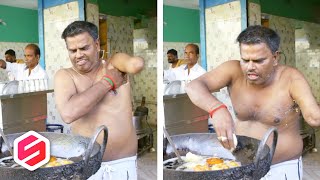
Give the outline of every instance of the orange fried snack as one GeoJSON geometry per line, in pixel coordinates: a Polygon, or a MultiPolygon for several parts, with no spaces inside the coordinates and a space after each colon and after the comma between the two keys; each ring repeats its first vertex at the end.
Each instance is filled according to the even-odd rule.
{"type": "Polygon", "coordinates": [[[206,165],[197,165],[192,169],[195,171],[208,171],[211,169],[206,165]]]}
{"type": "Polygon", "coordinates": [[[49,162],[52,162],[57,161],[57,158],[54,156],[50,156],[50,158],[49,162]]]}
{"type": "Polygon", "coordinates": [[[220,164],[224,162],[222,159],[218,158],[208,158],[207,160],[206,158],[206,163],[210,166],[217,165],[215,164],[220,164]]]}

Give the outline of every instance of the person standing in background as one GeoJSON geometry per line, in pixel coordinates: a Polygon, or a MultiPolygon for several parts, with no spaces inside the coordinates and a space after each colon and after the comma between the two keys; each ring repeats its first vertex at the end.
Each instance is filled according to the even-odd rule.
{"type": "Polygon", "coordinates": [[[185,52],[184,54],[187,64],[179,66],[178,70],[175,73],[176,80],[184,80],[188,82],[193,80],[206,73],[206,70],[201,67],[198,63],[199,55],[199,49],[198,45],[194,44],[187,44],[185,48],[185,52]]]}
{"type": "Polygon", "coordinates": [[[8,62],[13,63],[17,63],[21,64],[25,62],[21,59],[16,59],[16,54],[14,50],[10,49],[6,51],[5,54],[5,60],[8,62]]]}
{"type": "Polygon", "coordinates": [[[167,51],[167,55],[168,63],[170,63],[169,69],[165,70],[164,71],[164,80],[172,81],[176,79],[175,76],[175,71],[177,71],[178,67],[183,64],[186,64],[186,61],[181,59],[181,60],[178,59],[178,55],[176,50],[175,49],[171,49],[167,51]]]}
{"type": "Polygon", "coordinates": [[[13,75],[13,79],[11,77],[10,80],[20,80],[39,79],[48,79],[48,76],[44,69],[39,65],[40,55],[40,51],[39,47],[35,44],[28,44],[25,48],[24,50],[25,62],[24,64],[13,63],[4,61],[5,60],[0,60],[0,67],[7,70],[11,74],[13,75]]]}
{"type": "Polygon", "coordinates": [[[171,49],[167,51],[168,64],[169,62],[171,65],[170,64],[169,69],[176,68],[183,64],[186,64],[186,61],[182,59],[178,59],[178,55],[176,50],[175,49],[171,49]]]}

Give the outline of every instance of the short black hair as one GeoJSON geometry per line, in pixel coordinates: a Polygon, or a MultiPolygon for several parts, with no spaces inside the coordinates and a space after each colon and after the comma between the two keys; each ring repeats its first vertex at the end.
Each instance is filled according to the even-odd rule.
{"type": "Polygon", "coordinates": [[[199,54],[199,46],[195,44],[191,43],[192,44],[187,44],[187,46],[192,46],[195,50],[196,54],[199,54]]]}
{"type": "Polygon", "coordinates": [[[167,51],[167,54],[172,54],[176,56],[177,58],[177,51],[175,49],[171,49],[167,51]]]}
{"type": "Polygon", "coordinates": [[[7,50],[5,53],[5,55],[8,54],[12,56],[16,56],[15,51],[11,49],[7,50]]]}
{"type": "Polygon", "coordinates": [[[90,22],[84,21],[74,21],[65,28],[61,36],[62,39],[66,40],[67,37],[73,37],[80,34],[85,32],[89,33],[91,37],[95,40],[99,39],[98,38],[98,29],[96,25],[90,22]]]}
{"type": "Polygon", "coordinates": [[[35,55],[39,55],[40,57],[40,48],[35,44],[29,44],[24,48],[32,48],[34,51],[35,55]]]}
{"type": "Polygon", "coordinates": [[[237,38],[237,42],[241,43],[238,45],[245,44],[255,44],[264,43],[268,46],[272,53],[274,53],[277,51],[278,51],[280,43],[280,38],[278,34],[273,30],[269,28],[264,27],[259,25],[253,25],[255,26],[250,26],[240,33],[238,37],[237,38]]]}

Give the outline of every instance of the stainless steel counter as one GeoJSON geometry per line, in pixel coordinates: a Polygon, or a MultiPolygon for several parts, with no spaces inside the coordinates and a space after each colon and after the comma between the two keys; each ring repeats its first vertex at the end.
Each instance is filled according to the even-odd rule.
{"type": "Polygon", "coordinates": [[[31,130],[40,132],[42,131],[46,131],[47,106],[47,93],[53,92],[53,90],[42,90],[44,91],[39,91],[24,93],[0,95],[0,126],[3,130],[5,134],[9,134],[21,132],[25,132],[31,130]]]}
{"type": "Polygon", "coordinates": [[[208,112],[201,109],[193,104],[186,93],[182,94],[172,95],[167,95],[163,96],[165,122],[165,126],[167,130],[170,135],[190,133],[199,133],[208,132],[208,112]]]}

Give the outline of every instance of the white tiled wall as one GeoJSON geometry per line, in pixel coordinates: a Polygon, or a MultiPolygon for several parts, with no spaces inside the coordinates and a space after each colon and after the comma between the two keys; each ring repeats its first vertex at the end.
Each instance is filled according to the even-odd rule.
{"type": "Polygon", "coordinates": [[[99,9],[98,5],[94,4],[88,3],[86,5],[86,21],[90,22],[94,24],[98,27],[99,27],[99,9]]]}
{"type": "Polygon", "coordinates": [[[153,19],[149,19],[147,28],[134,30],[134,55],[142,57],[145,59],[145,67],[143,71],[133,77],[134,86],[132,87],[133,92],[134,108],[140,105],[142,97],[145,96],[146,98],[146,106],[149,110],[149,121],[152,125],[157,123],[157,27],[156,25],[157,21],[154,17],[153,19]]]}
{"type": "MultiPolygon", "coordinates": [[[[76,20],[79,20],[79,11],[77,2],[71,2],[69,3],[49,8],[44,10],[44,30],[45,44],[45,56],[46,70],[48,74],[50,83],[53,83],[53,78],[56,71],[63,68],[71,67],[71,63],[69,59],[64,40],[61,37],[62,32],[68,24],[76,20]]],[[[50,93],[47,97],[48,97],[48,114],[47,123],[55,123],[62,124],[65,126],[64,133],[70,133],[70,126],[64,123],[61,118],[56,108],[54,97],[54,93],[50,93]]]]}
{"type": "Polygon", "coordinates": [[[296,30],[296,40],[295,44],[296,52],[296,66],[304,75],[308,81],[312,89],[312,91],[318,102],[320,102],[320,44],[320,25],[318,24],[306,22],[298,22],[303,25],[301,29],[296,30]]]}
{"type": "Polygon", "coordinates": [[[240,1],[235,1],[233,2],[224,4],[216,6],[206,9],[205,14],[206,12],[206,31],[207,51],[206,49],[207,55],[207,63],[208,71],[216,67],[220,64],[228,60],[235,59],[240,59],[239,47],[237,42],[236,44],[236,39],[238,35],[241,31],[241,12],[240,1]]]}
{"type": "Polygon", "coordinates": [[[270,28],[274,29],[280,36],[281,38],[280,50],[286,54],[281,56],[281,63],[294,67],[295,67],[301,71],[307,79],[318,102],[320,102],[320,46],[319,48],[320,40],[320,25],[318,24],[300,21],[293,19],[271,15],[269,15],[269,20],[270,28]],[[301,28],[296,30],[296,24],[300,24],[301,28]]]}
{"type": "Polygon", "coordinates": [[[260,4],[256,4],[256,3],[249,2],[248,15],[249,25],[261,25],[261,8],[260,4]]]}
{"type": "Polygon", "coordinates": [[[132,17],[120,17],[107,15],[107,17],[108,37],[111,49],[111,54],[113,54],[117,52],[122,52],[127,53],[131,55],[133,55],[133,36],[134,22],[134,18],[132,17]]]}
{"type": "MultiPolygon", "coordinates": [[[[236,43],[236,39],[238,35],[241,31],[241,10],[240,1],[234,1],[232,2],[212,7],[205,10],[206,20],[206,41],[207,63],[208,71],[213,69],[222,63],[226,61],[231,60],[240,59],[240,56],[238,43],[236,43]]],[[[234,117],[233,109],[227,89],[225,87],[219,91],[221,92],[214,93],[217,98],[228,106],[228,108],[234,117]]]]}
{"type": "Polygon", "coordinates": [[[271,15],[269,15],[269,27],[277,32],[281,39],[280,44],[280,50],[285,54],[281,56],[280,62],[281,64],[285,64],[290,66],[295,67],[295,26],[293,20],[288,18],[271,15]]]}

